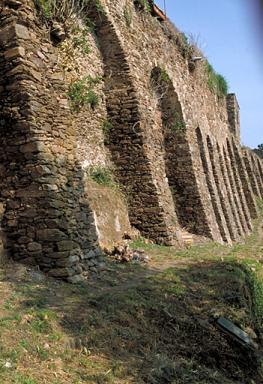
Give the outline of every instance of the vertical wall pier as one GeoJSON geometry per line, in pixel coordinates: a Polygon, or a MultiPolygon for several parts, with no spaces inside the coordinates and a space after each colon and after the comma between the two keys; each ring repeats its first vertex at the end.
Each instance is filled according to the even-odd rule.
{"type": "Polygon", "coordinates": [[[229,127],[230,131],[239,142],[240,142],[240,110],[237,99],[235,94],[231,93],[232,94],[228,94],[226,99],[227,107],[228,119],[229,127]]]}
{"type": "Polygon", "coordinates": [[[263,199],[263,172],[261,172],[261,166],[260,161],[254,153],[252,153],[250,154],[251,158],[253,167],[254,173],[255,171],[255,176],[257,180],[260,193],[261,198],[263,199]]]}
{"type": "Polygon", "coordinates": [[[158,106],[161,113],[165,163],[165,169],[172,195],[178,219],[181,226],[186,228],[190,232],[200,235],[207,236],[209,232],[209,229],[204,210],[201,197],[198,188],[195,174],[188,140],[181,105],[171,80],[168,75],[164,76],[161,69],[157,67],[152,70],[151,79],[151,84],[158,100],[158,106]]]}
{"type": "Polygon", "coordinates": [[[262,183],[263,183],[263,161],[261,161],[258,159],[257,158],[257,162],[260,175],[262,183]]]}
{"type": "Polygon", "coordinates": [[[232,168],[234,177],[235,183],[240,201],[242,208],[242,209],[249,231],[252,230],[252,226],[250,213],[244,193],[243,189],[238,170],[238,167],[229,141],[227,138],[227,156],[230,160],[230,168],[231,170],[232,168]]]}
{"type": "Polygon", "coordinates": [[[220,211],[221,209],[226,223],[229,234],[230,234],[231,240],[236,241],[237,237],[236,229],[234,227],[234,222],[226,196],[225,186],[219,181],[222,180],[222,176],[220,173],[218,166],[219,161],[216,157],[214,150],[211,140],[208,135],[206,141],[212,172],[213,178],[215,185],[220,204],[220,211]]]}
{"type": "Polygon", "coordinates": [[[150,161],[147,155],[145,147],[145,141],[139,108],[139,104],[126,57],[115,30],[105,13],[98,14],[98,10],[95,6],[90,14],[96,26],[95,30],[104,63],[105,69],[104,82],[105,80],[105,89],[108,118],[111,128],[107,134],[107,144],[116,168],[116,175],[119,182],[123,187],[127,196],[129,215],[131,223],[134,226],[145,236],[158,243],[165,244],[173,244],[175,235],[168,228],[165,213],[160,201],[162,197],[155,182],[152,174],[150,161]]]}
{"type": "Polygon", "coordinates": [[[205,176],[206,180],[207,187],[209,192],[213,208],[219,229],[223,241],[227,242],[231,242],[229,234],[224,217],[222,212],[220,203],[216,188],[214,179],[212,175],[212,172],[209,166],[208,156],[206,150],[204,142],[200,128],[196,128],[196,135],[199,147],[200,155],[205,176]]]}
{"type": "Polygon", "coordinates": [[[243,164],[243,159],[241,155],[237,146],[233,139],[232,144],[233,146],[234,154],[238,168],[239,174],[243,188],[244,193],[247,203],[251,216],[254,220],[258,215],[256,202],[253,193],[249,180],[244,163],[243,164]]]}
{"type": "Polygon", "coordinates": [[[223,147],[223,153],[227,171],[228,177],[230,181],[230,183],[231,189],[238,215],[240,219],[240,222],[245,235],[246,234],[251,230],[248,226],[248,223],[246,219],[245,213],[242,202],[241,201],[236,182],[236,180],[232,167],[231,160],[229,156],[225,147],[223,147]]]}
{"type": "Polygon", "coordinates": [[[0,159],[3,172],[1,183],[1,194],[5,207],[3,226],[7,240],[7,246],[11,257],[22,262],[39,265],[41,269],[53,276],[76,282],[81,280],[83,270],[88,269],[87,261],[98,255],[99,250],[96,235],[93,231],[91,210],[84,196],[83,172],[75,157],[76,147],[69,109],[61,107],[57,95],[67,95],[67,89],[63,81],[52,81],[53,67],[49,60],[50,56],[54,59],[55,48],[50,43],[49,50],[46,49],[47,41],[38,23],[34,23],[34,6],[30,1],[22,2],[7,2],[16,9],[6,13],[9,17],[1,18],[0,23],[0,68],[2,76],[0,82],[1,102],[0,109],[0,137],[2,148],[0,159]],[[39,56],[46,57],[38,67],[35,63],[39,56]]]}
{"type": "Polygon", "coordinates": [[[247,150],[245,151],[243,151],[243,156],[244,162],[249,179],[253,192],[257,197],[261,197],[261,193],[258,182],[256,171],[256,166],[253,162],[253,158],[247,150]]]}
{"type": "Polygon", "coordinates": [[[229,202],[234,220],[235,225],[239,236],[242,237],[246,234],[245,233],[242,226],[237,207],[235,192],[232,188],[231,185],[231,181],[227,170],[227,166],[226,162],[223,157],[221,150],[218,144],[217,145],[217,150],[221,172],[226,190],[227,194],[227,198],[229,202]]]}

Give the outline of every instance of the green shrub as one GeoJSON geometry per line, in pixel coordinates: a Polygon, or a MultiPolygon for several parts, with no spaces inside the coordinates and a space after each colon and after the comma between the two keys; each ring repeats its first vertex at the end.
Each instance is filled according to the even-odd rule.
{"type": "Polygon", "coordinates": [[[228,84],[225,78],[221,75],[215,72],[214,68],[212,66],[209,62],[206,62],[206,67],[205,67],[207,78],[207,83],[210,90],[215,93],[218,97],[219,98],[225,97],[227,95],[228,91],[228,84]]]}
{"type": "Polygon", "coordinates": [[[87,76],[80,80],[75,82],[71,84],[69,88],[68,95],[71,101],[73,111],[79,111],[83,107],[89,105],[93,109],[98,105],[99,101],[99,97],[94,90],[94,86],[101,81],[101,77],[92,78],[91,76],[87,76]]]}

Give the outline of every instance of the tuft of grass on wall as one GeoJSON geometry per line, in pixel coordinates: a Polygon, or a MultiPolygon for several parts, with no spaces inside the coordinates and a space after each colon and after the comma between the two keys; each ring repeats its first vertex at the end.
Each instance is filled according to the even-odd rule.
{"type": "Polygon", "coordinates": [[[85,11],[88,11],[90,7],[95,7],[99,13],[104,13],[104,10],[101,4],[100,0],[34,0],[35,6],[40,16],[45,22],[49,23],[52,21],[58,21],[64,23],[74,20],[74,15],[79,15],[85,11]]]}
{"type": "Polygon", "coordinates": [[[215,93],[218,97],[218,98],[222,98],[226,96],[228,92],[228,84],[226,79],[220,74],[215,71],[211,64],[210,64],[207,60],[205,69],[207,77],[207,83],[210,90],[215,93]]]}
{"type": "Polygon", "coordinates": [[[88,174],[91,179],[98,184],[106,187],[115,188],[117,185],[115,181],[111,171],[108,167],[98,166],[93,166],[95,167],[91,167],[88,171],[88,174]]]}

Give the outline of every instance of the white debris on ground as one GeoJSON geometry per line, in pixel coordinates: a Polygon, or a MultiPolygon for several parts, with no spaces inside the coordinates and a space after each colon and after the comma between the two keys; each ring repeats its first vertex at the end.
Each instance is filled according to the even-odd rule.
{"type": "Polygon", "coordinates": [[[148,263],[150,260],[150,256],[146,255],[144,250],[142,249],[131,249],[129,248],[129,244],[125,243],[115,245],[112,251],[108,252],[109,256],[118,262],[123,262],[123,263],[127,262],[142,263],[148,263]]]}

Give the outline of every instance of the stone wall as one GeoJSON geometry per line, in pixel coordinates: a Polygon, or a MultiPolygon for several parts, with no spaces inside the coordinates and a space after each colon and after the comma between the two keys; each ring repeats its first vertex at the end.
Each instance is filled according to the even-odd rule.
{"type": "Polygon", "coordinates": [[[36,264],[54,276],[78,282],[87,270],[96,270],[100,263],[100,247],[118,240],[133,226],[143,235],[160,244],[174,245],[183,243],[183,234],[187,232],[229,244],[239,240],[251,231],[253,219],[257,217],[257,199],[263,199],[263,162],[251,151],[240,147],[239,107],[234,94],[219,98],[210,88],[204,62],[194,63],[180,33],[169,21],[161,21],[129,0],[101,0],[101,8],[91,1],[69,29],[57,22],[47,27],[39,17],[32,0],[15,1],[5,0],[0,13],[0,122],[2,151],[0,156],[2,220],[1,227],[6,252],[16,260],[36,264]],[[99,189],[91,180],[93,169],[112,172],[119,186],[120,193],[99,189]],[[87,26],[87,17],[93,27],[87,26]]]}

